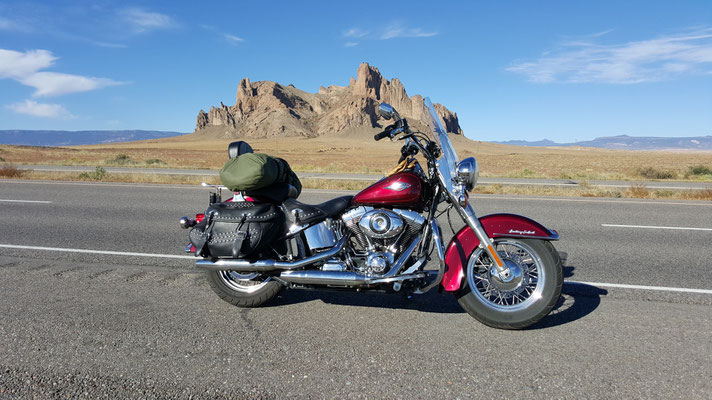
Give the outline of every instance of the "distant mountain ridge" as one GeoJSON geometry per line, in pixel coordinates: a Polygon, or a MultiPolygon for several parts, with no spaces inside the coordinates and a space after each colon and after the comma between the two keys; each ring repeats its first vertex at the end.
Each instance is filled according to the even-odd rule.
{"type": "Polygon", "coordinates": [[[184,135],[185,133],[166,131],[124,130],[98,130],[76,131],[48,130],[0,130],[0,144],[39,146],[65,146],[112,143],[163,138],[184,135]]]}
{"type": "Polygon", "coordinates": [[[567,143],[558,143],[550,140],[530,141],[519,140],[501,141],[495,141],[494,143],[523,146],[546,147],[558,146],[561,147],[568,147],[572,146],[630,150],[712,150],[712,136],[682,137],[636,137],[625,135],[605,137],[599,137],[592,140],[567,143]]]}

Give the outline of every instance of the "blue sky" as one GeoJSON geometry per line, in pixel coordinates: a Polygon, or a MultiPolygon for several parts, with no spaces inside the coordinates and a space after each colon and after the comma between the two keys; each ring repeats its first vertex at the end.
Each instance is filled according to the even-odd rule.
{"type": "Polygon", "coordinates": [[[571,141],[611,135],[686,136],[712,135],[712,3],[708,1],[607,1],[347,2],[287,1],[191,3],[178,1],[125,2],[111,1],[0,1],[0,129],[132,129],[193,131],[198,111],[220,103],[233,105],[239,79],[272,80],[314,93],[322,85],[347,85],[361,61],[378,67],[387,79],[398,77],[411,95],[423,94],[457,112],[466,135],[477,140],[544,139],[571,141]]]}

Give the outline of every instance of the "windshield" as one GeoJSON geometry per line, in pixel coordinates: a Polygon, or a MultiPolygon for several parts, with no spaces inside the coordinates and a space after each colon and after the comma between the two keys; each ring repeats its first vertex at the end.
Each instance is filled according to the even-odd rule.
{"type": "Polygon", "coordinates": [[[428,124],[432,135],[442,151],[442,156],[438,161],[438,170],[441,178],[448,190],[452,192],[452,178],[455,177],[456,166],[459,160],[455,151],[450,141],[447,133],[441,122],[439,117],[430,99],[427,96],[424,100],[424,116],[423,120],[428,124]]]}

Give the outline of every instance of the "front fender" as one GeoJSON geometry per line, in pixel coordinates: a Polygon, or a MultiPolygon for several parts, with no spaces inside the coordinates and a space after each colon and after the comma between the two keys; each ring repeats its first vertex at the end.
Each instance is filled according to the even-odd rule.
{"type": "MultiPolygon", "coordinates": [[[[546,228],[538,222],[523,216],[512,214],[492,214],[478,218],[489,238],[499,238],[503,237],[551,240],[558,240],[559,236],[557,232],[546,228]]],[[[466,224],[453,238],[447,247],[445,257],[446,269],[441,284],[445,291],[454,291],[458,290],[465,275],[464,270],[470,255],[479,245],[479,240],[473,231],[466,224]]]]}

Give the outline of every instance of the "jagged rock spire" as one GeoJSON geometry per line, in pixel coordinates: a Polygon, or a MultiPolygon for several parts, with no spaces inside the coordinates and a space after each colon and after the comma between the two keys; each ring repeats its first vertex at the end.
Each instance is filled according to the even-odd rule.
{"type": "MultiPolygon", "coordinates": [[[[264,137],[280,135],[315,136],[340,132],[347,129],[364,127],[371,128],[379,126],[379,119],[376,109],[380,102],[387,102],[396,108],[401,115],[416,121],[423,118],[423,97],[418,95],[409,97],[402,82],[397,78],[390,80],[385,79],[377,68],[365,62],[359,65],[356,78],[351,77],[349,86],[343,87],[336,86],[320,87],[317,93],[306,93],[291,85],[285,86],[269,81],[250,82],[249,78],[240,79],[236,93],[236,102],[234,106],[228,107],[221,103],[219,108],[211,107],[207,113],[201,110],[198,115],[196,123],[196,132],[212,127],[222,127],[225,135],[231,137],[264,137]]],[[[436,110],[442,119],[447,131],[458,134],[462,133],[456,114],[439,104],[435,104],[436,110]]]]}

